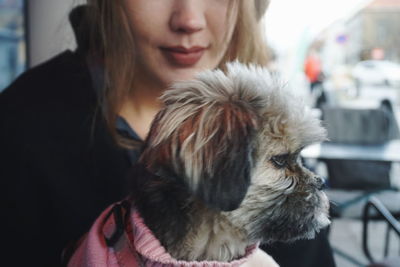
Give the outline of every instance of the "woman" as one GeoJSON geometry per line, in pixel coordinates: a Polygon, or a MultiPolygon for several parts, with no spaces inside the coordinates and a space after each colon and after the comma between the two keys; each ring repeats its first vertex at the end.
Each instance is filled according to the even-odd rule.
{"type": "Polygon", "coordinates": [[[6,258],[16,266],[56,266],[60,264],[60,254],[68,242],[76,240],[89,229],[91,223],[106,206],[124,197],[126,193],[124,175],[137,158],[137,146],[146,135],[152,119],[161,107],[157,99],[172,81],[190,78],[200,70],[220,67],[227,61],[238,59],[243,62],[252,62],[264,65],[268,61],[258,22],[269,1],[197,0],[124,0],[118,1],[88,0],[87,19],[77,24],[78,41],[82,42],[76,53],[66,52],[46,63],[25,73],[0,96],[0,123],[1,161],[3,165],[0,172],[5,199],[5,240],[8,247],[6,258]],[[90,39],[81,37],[86,28],[90,30],[90,39]],[[21,245],[25,248],[21,257],[21,245]]]}
{"type": "MultiPolygon", "coordinates": [[[[246,62],[255,62],[263,65],[267,63],[266,50],[259,30],[255,12],[254,3],[240,3],[243,1],[215,0],[213,1],[162,1],[122,1],[123,4],[105,3],[100,6],[101,1],[91,1],[94,8],[94,15],[92,25],[98,26],[92,32],[96,36],[100,32],[102,42],[101,46],[92,45],[92,58],[102,58],[105,67],[107,79],[103,93],[103,108],[107,107],[106,117],[112,130],[117,114],[125,118],[129,124],[142,139],[146,136],[151,120],[159,109],[158,96],[175,80],[188,79],[201,70],[223,66],[225,62],[236,59],[246,62]],[[118,27],[118,32],[112,27],[118,27]]],[[[268,1],[257,1],[257,10],[265,10],[268,1]]]]}

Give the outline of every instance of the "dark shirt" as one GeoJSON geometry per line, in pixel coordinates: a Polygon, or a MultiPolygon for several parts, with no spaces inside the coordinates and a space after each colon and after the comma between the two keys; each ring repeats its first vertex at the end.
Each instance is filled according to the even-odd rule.
{"type": "MultiPolygon", "coordinates": [[[[125,138],[140,142],[142,141],[140,137],[137,134],[130,126],[124,118],[119,116],[117,119],[116,123],[116,127],[118,134],[125,138]]],[[[139,158],[141,153],[140,148],[135,148],[137,149],[126,149],[126,154],[129,160],[132,164],[132,165],[137,162],[139,158]]]]}

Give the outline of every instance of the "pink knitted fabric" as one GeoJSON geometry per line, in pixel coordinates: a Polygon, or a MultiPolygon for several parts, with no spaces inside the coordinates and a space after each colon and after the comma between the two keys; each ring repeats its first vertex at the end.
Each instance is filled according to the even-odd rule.
{"type": "MultiPolygon", "coordinates": [[[[129,262],[134,262],[132,267],[140,266],[151,267],[236,267],[240,266],[247,261],[249,257],[253,255],[258,248],[257,244],[248,248],[243,258],[229,262],[205,261],[183,261],[174,259],[165,249],[155,237],[151,231],[144,223],[138,212],[134,209],[131,214],[131,219],[133,234],[133,246],[136,250],[138,255],[137,258],[132,254],[129,262]]],[[[112,205],[103,212],[95,222],[87,235],[70,260],[68,266],[97,267],[115,267],[120,266],[114,251],[112,248],[107,247],[103,232],[105,217],[111,211],[112,205]]]]}
{"type": "Polygon", "coordinates": [[[243,258],[229,262],[205,261],[183,261],[174,259],[165,249],[155,237],[152,232],[144,223],[138,212],[134,210],[131,219],[134,229],[134,241],[137,252],[139,253],[146,267],[171,267],[175,266],[190,267],[236,267],[242,265],[247,260],[249,256],[253,254],[257,247],[256,245],[247,248],[246,254],[243,258]]]}

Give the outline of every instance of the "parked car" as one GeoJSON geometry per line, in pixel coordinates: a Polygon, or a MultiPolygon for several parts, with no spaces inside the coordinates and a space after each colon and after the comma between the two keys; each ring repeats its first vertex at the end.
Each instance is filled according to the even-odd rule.
{"type": "Polygon", "coordinates": [[[400,108],[400,87],[389,86],[377,81],[375,85],[368,84],[366,81],[361,85],[356,83],[353,76],[354,67],[343,65],[333,68],[321,86],[315,89],[311,97],[311,103],[313,107],[320,108],[324,105],[362,108],[379,108],[383,102],[390,102],[393,107],[400,108]]]}
{"type": "Polygon", "coordinates": [[[382,85],[394,87],[400,87],[400,64],[388,61],[382,60],[367,60],[365,61],[361,61],[355,65],[352,71],[352,75],[358,88],[365,85],[382,85]]]}

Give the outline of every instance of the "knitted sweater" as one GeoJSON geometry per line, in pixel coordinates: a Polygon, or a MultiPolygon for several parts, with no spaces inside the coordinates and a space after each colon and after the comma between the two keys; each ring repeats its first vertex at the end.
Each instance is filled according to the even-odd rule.
{"type": "Polygon", "coordinates": [[[109,206],[99,217],[95,222],[89,232],[71,258],[68,265],[70,267],[80,266],[85,267],[115,267],[119,266],[126,267],[172,267],[174,266],[187,267],[279,267],[273,259],[255,245],[247,248],[245,256],[239,259],[229,262],[205,261],[183,261],[175,259],[168,253],[151,231],[144,223],[137,210],[133,209],[130,215],[131,228],[126,231],[126,239],[122,238],[121,241],[112,247],[107,246],[105,238],[115,231],[115,222],[112,216],[108,216],[113,206],[109,206]]]}

